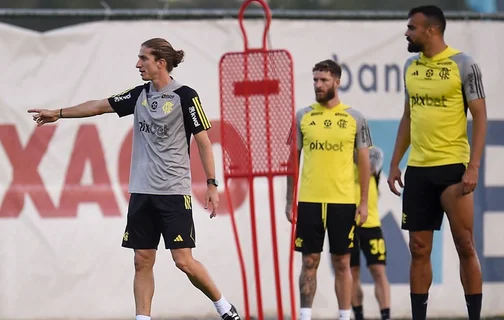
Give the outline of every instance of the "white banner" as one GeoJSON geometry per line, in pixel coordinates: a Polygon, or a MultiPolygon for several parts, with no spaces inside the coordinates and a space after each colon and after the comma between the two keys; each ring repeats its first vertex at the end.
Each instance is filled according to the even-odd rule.
{"type": "MultiPolygon", "coordinates": [[[[150,37],[166,37],[175,48],[186,51],[185,61],[174,72],[173,76],[197,90],[207,114],[214,124],[211,137],[215,145],[216,165],[221,180],[222,164],[220,148],[218,66],[220,57],[227,51],[243,51],[243,41],[236,20],[182,21],[103,22],[74,26],[41,34],[0,24],[0,66],[4,75],[0,83],[0,319],[131,319],[134,315],[132,284],[134,270],[132,251],[120,247],[127,211],[127,184],[131,146],[132,118],[109,115],[85,119],[64,120],[37,129],[26,110],[30,108],[58,108],[110,96],[142,82],[135,65],[140,44],[150,37]]],[[[407,21],[382,22],[274,21],[270,31],[271,48],[285,48],[293,54],[295,71],[295,96],[297,109],[310,104],[314,99],[311,70],[316,61],[333,58],[344,65],[341,100],[362,112],[369,120],[374,142],[385,151],[385,169],[390,160],[399,118],[403,109],[402,68],[409,55],[404,35],[407,21]]],[[[504,253],[501,227],[504,221],[504,175],[500,172],[504,149],[504,110],[501,106],[504,63],[502,59],[504,23],[488,22],[450,22],[445,36],[449,44],[468,53],[480,64],[487,97],[489,124],[488,142],[476,194],[475,238],[485,280],[483,310],[485,316],[504,314],[501,297],[504,293],[504,253]]],[[[223,193],[220,217],[210,220],[202,205],[201,194],[205,187],[197,152],[193,149],[194,214],[197,233],[196,258],[204,263],[226,297],[244,314],[243,291],[235,244],[223,193]]],[[[388,273],[391,283],[392,317],[409,317],[409,259],[407,234],[400,230],[401,200],[388,191],[385,171],[381,183],[380,209],[388,250],[388,273]]],[[[216,316],[213,305],[178,271],[161,243],[155,268],[156,290],[153,305],[153,318],[216,316]]],[[[428,311],[429,317],[465,316],[466,310],[458,269],[458,260],[446,220],[443,230],[436,234],[433,254],[434,282],[431,289],[428,311]]],[[[257,180],[255,189],[264,315],[275,316],[276,308],[267,186],[265,181],[257,180]]],[[[246,260],[252,313],[257,314],[247,185],[239,185],[234,191],[237,220],[246,260]]],[[[282,276],[283,311],[289,314],[288,275],[288,258],[290,227],[284,216],[285,180],[275,181],[275,205],[282,276]]],[[[336,318],[338,310],[327,248],[318,273],[319,282],[313,309],[313,318],[336,318]]],[[[368,270],[363,270],[364,308],[368,316],[378,317],[379,312],[368,270]]],[[[261,42],[263,21],[250,21],[245,24],[251,46],[256,48],[261,42]]],[[[296,282],[300,269],[300,256],[296,255],[296,282]]],[[[297,307],[299,302],[296,283],[297,307]]]]}

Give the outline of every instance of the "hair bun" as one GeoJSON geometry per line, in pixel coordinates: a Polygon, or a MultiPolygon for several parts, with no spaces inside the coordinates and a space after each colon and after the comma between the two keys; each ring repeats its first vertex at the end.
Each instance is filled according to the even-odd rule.
{"type": "Polygon", "coordinates": [[[183,61],[184,57],[185,54],[183,50],[177,50],[176,49],[175,54],[173,61],[173,67],[176,67],[183,61]]]}

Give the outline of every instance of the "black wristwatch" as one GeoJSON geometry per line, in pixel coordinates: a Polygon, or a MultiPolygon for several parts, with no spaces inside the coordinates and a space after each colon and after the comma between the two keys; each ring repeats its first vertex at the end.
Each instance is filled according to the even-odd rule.
{"type": "Polygon", "coordinates": [[[216,179],[207,179],[207,185],[210,185],[211,184],[217,187],[218,185],[218,183],[216,179]]]}

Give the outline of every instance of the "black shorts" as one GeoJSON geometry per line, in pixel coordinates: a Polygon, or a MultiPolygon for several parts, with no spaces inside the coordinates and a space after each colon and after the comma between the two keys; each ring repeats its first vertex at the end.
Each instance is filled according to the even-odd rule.
{"type": "Polygon", "coordinates": [[[127,248],[138,249],[157,249],[160,241],[160,237],[162,234],[166,249],[195,248],[195,231],[192,213],[192,205],[190,196],[182,195],[163,195],[131,194],[128,211],[126,229],[123,237],[122,246],[127,248]]]}
{"type": "Polygon", "coordinates": [[[412,231],[423,231],[440,230],[442,223],[444,212],[441,202],[441,195],[448,186],[461,182],[466,169],[465,164],[452,164],[448,165],[431,167],[414,167],[408,166],[405,173],[403,196],[403,204],[402,229],[412,231]]]}
{"type": "Polygon", "coordinates": [[[323,247],[326,228],[328,233],[329,245],[331,254],[341,255],[348,254],[353,246],[355,223],[356,204],[334,204],[320,203],[298,202],[298,215],[296,227],[296,231],[295,250],[304,254],[319,253],[323,251],[323,247]]]}
{"type": "Polygon", "coordinates": [[[362,250],[366,260],[367,266],[379,264],[386,265],[386,245],[381,228],[377,227],[367,228],[357,227],[354,242],[354,247],[352,248],[350,264],[352,268],[360,266],[360,251],[362,250]]]}

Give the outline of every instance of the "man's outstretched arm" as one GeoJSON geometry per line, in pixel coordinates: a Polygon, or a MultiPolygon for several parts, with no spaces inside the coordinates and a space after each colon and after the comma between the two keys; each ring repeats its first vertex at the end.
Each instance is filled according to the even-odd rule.
{"type": "Polygon", "coordinates": [[[89,117],[99,115],[105,113],[110,113],[114,112],[114,110],[108,101],[108,99],[104,99],[100,100],[90,100],[72,107],[57,109],[50,110],[40,109],[29,109],[28,112],[31,113],[38,113],[34,117],[34,120],[41,124],[44,119],[46,123],[55,121],[61,118],[78,118],[89,117]],[[35,117],[37,117],[39,121],[36,120],[35,117]]]}
{"type": "Polygon", "coordinates": [[[90,100],[80,104],[66,108],[54,109],[29,109],[28,113],[34,113],[33,118],[39,127],[40,126],[46,123],[54,122],[61,118],[79,118],[90,117],[103,114],[116,112],[120,117],[133,114],[137,100],[145,86],[141,85],[114,96],[108,98],[97,100],[90,100]]]}

